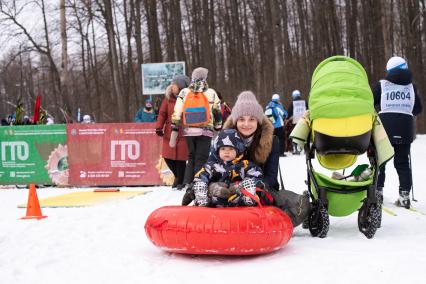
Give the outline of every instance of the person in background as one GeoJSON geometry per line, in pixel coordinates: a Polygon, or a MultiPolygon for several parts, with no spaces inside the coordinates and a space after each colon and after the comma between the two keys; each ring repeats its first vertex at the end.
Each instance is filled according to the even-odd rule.
{"type": "Polygon", "coordinates": [[[151,99],[147,98],[145,101],[144,107],[140,108],[136,114],[134,120],[136,122],[155,122],[157,118],[157,113],[156,115],[155,111],[153,107],[153,104],[151,99]]]}
{"type": "Polygon", "coordinates": [[[28,125],[32,124],[30,119],[28,115],[24,115],[22,123],[24,125],[28,125]]]}
{"type": "MultiPolygon", "coordinates": [[[[388,60],[386,67],[386,75],[385,79],[379,81],[373,89],[374,103],[390,141],[394,149],[394,165],[399,177],[399,197],[395,204],[401,207],[410,208],[410,192],[412,188],[412,175],[410,151],[411,145],[415,137],[414,121],[414,117],[422,112],[422,106],[420,97],[418,95],[416,85],[412,83],[412,74],[408,67],[406,60],[398,56],[394,56],[388,60]]],[[[379,173],[377,185],[378,190],[381,196],[385,181],[385,165],[379,169],[379,173]]]]}
{"type": "Polygon", "coordinates": [[[190,77],[183,75],[177,75],[172,80],[171,84],[167,87],[164,98],[161,104],[156,125],[156,134],[161,137],[163,137],[162,150],[162,155],[168,167],[174,175],[175,179],[171,189],[181,190],[184,185],[184,180],[186,165],[186,161],[188,158],[188,152],[186,143],[181,126],[179,129],[175,147],[169,147],[170,139],[172,131],[171,125],[172,125],[171,119],[176,101],[178,95],[180,91],[188,86],[190,82],[190,77]]]}
{"type": "Polygon", "coordinates": [[[285,156],[284,152],[285,150],[284,144],[285,142],[285,135],[284,122],[287,118],[288,114],[283,106],[280,101],[280,97],[278,94],[274,94],[271,100],[266,107],[265,114],[271,121],[274,127],[274,134],[279,138],[280,148],[279,153],[281,157],[285,156]]]}
{"type": "Polygon", "coordinates": [[[49,116],[46,118],[46,123],[44,124],[48,125],[52,125],[55,124],[53,117],[49,116]]]}
{"type": "Polygon", "coordinates": [[[14,119],[13,115],[8,115],[7,118],[3,119],[2,120],[1,122],[2,126],[7,126],[14,125],[14,119]]]}
{"type": "Polygon", "coordinates": [[[8,126],[11,124],[7,121],[9,121],[9,117],[7,117],[2,119],[1,120],[1,125],[4,126],[8,126]]]}
{"type": "Polygon", "coordinates": [[[93,123],[90,115],[87,114],[83,116],[83,120],[82,120],[81,124],[89,124],[93,123]]]}
{"type": "Polygon", "coordinates": [[[184,181],[186,188],[190,187],[195,175],[201,168],[208,158],[212,138],[215,130],[217,131],[221,129],[222,123],[221,116],[216,114],[220,113],[220,100],[214,89],[210,88],[207,82],[208,69],[199,67],[193,70],[189,87],[182,89],[177,98],[172,117],[172,133],[170,141],[171,146],[175,145],[178,131],[180,126],[182,126],[188,149],[188,162],[186,166],[184,181]]]}
{"type": "Polygon", "coordinates": [[[285,122],[286,145],[285,147],[286,151],[291,152],[297,155],[302,151],[298,148],[297,144],[293,143],[292,142],[289,136],[291,132],[294,128],[300,118],[302,118],[307,109],[306,101],[301,98],[301,94],[299,90],[294,90],[292,93],[292,101],[290,104],[288,111],[288,118],[285,122]]]}
{"type": "Polygon", "coordinates": [[[231,109],[228,104],[224,100],[222,95],[221,92],[217,91],[216,92],[220,100],[220,107],[221,111],[222,121],[226,121],[226,120],[229,116],[231,113],[231,109]]]}

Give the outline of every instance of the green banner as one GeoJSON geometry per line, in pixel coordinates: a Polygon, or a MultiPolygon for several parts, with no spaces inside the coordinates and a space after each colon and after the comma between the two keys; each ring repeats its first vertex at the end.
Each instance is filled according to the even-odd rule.
{"type": "Polygon", "coordinates": [[[0,128],[0,184],[26,184],[30,183],[43,184],[53,184],[64,185],[68,184],[68,171],[66,137],[66,125],[55,125],[6,126],[0,128]]]}

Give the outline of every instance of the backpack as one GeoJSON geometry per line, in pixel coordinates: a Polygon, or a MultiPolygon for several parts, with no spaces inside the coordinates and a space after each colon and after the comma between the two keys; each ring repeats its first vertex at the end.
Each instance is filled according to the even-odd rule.
{"type": "Polygon", "coordinates": [[[194,92],[190,91],[186,96],[183,106],[183,126],[203,126],[208,124],[210,120],[210,107],[209,102],[207,98],[203,92],[194,92]]]}
{"type": "Polygon", "coordinates": [[[277,119],[277,116],[274,108],[269,106],[270,105],[268,105],[265,111],[265,114],[267,117],[272,123],[272,124],[276,124],[275,123],[277,119]]]}

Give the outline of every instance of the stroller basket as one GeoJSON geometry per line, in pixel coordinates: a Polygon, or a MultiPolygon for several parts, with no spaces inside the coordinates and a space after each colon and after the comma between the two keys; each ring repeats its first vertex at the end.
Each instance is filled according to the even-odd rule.
{"type": "MultiPolygon", "coordinates": [[[[360,209],[364,200],[367,196],[367,188],[373,183],[373,179],[371,178],[365,181],[358,182],[333,179],[323,174],[317,172],[313,172],[314,177],[318,187],[325,190],[328,203],[328,212],[330,216],[342,217],[347,216],[360,209]]],[[[318,194],[313,185],[312,192],[316,199],[318,198],[318,194]]]]}

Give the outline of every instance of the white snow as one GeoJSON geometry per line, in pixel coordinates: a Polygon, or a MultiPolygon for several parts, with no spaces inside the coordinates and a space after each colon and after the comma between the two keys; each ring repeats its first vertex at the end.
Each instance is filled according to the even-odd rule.
{"type": "MultiPolygon", "coordinates": [[[[25,209],[18,209],[17,205],[27,202],[28,189],[0,189],[0,283],[258,283],[414,283],[425,283],[426,245],[426,216],[391,205],[398,196],[398,179],[391,161],[387,168],[387,179],[384,192],[385,206],[398,214],[394,216],[383,213],[382,226],[373,239],[368,239],[357,230],[357,212],[347,217],[331,218],[330,230],[326,239],[312,238],[307,230],[297,227],[291,240],[285,247],[275,253],[251,257],[193,256],[167,253],[156,247],[147,239],[144,229],[145,220],[154,209],[162,206],[179,204],[184,192],[171,191],[170,187],[152,187],[153,192],[132,199],[83,208],[43,208],[41,212],[49,217],[41,220],[18,220],[25,215],[25,209]]],[[[412,155],[415,196],[419,201],[413,206],[426,213],[426,192],[424,188],[426,181],[426,136],[419,136],[412,146],[412,155]]],[[[304,183],[306,172],[304,156],[290,156],[280,159],[286,187],[299,193],[306,189],[304,183]]],[[[87,189],[63,188],[42,188],[37,190],[39,198],[87,189]]],[[[122,190],[136,190],[139,188],[122,188],[122,190]]]]}

